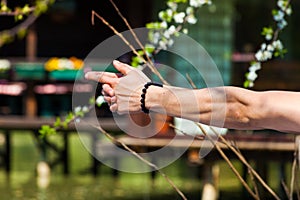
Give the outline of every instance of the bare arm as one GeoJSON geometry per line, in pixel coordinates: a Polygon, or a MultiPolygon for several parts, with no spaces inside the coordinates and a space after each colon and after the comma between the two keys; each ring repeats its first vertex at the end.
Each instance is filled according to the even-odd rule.
{"type": "MultiPolygon", "coordinates": [[[[147,90],[145,101],[146,108],[156,112],[165,113],[171,116],[180,117],[210,125],[234,129],[254,130],[261,129],[272,129],[287,132],[291,132],[300,133],[300,93],[296,92],[278,91],[272,91],[258,92],[236,87],[222,87],[199,89],[196,90],[169,86],[160,87],[150,86],[147,90]]],[[[140,101],[143,85],[150,80],[142,73],[135,70],[129,66],[119,62],[114,62],[114,65],[124,76],[120,78],[110,73],[100,72],[90,72],[86,74],[86,78],[104,83],[103,88],[103,93],[107,102],[111,104],[110,109],[119,113],[136,112],[141,112],[140,101]]]]}
{"type": "Polygon", "coordinates": [[[276,91],[267,91],[261,93],[262,106],[266,114],[262,120],[260,120],[264,128],[274,129],[285,132],[291,132],[300,133],[300,92],[276,91]]]}
{"type": "MultiPolygon", "coordinates": [[[[180,117],[216,126],[222,126],[226,128],[245,130],[272,129],[287,132],[296,132],[300,133],[300,93],[296,92],[280,91],[272,91],[258,92],[236,87],[231,87],[209,88],[194,90],[178,88],[181,92],[176,93],[178,95],[174,95],[174,88],[170,89],[166,86],[165,88],[153,87],[148,89],[149,93],[146,100],[146,104],[150,109],[154,105],[162,105],[168,114],[173,116],[180,117]],[[184,97],[182,98],[178,97],[180,93],[184,97]]],[[[154,107],[153,110],[160,111],[154,107]]]]}

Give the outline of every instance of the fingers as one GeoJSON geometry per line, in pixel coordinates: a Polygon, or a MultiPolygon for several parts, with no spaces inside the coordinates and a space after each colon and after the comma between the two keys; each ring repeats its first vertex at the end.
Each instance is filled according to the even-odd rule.
{"type": "MultiPolygon", "coordinates": [[[[85,74],[85,78],[89,80],[97,81],[97,82],[110,84],[111,85],[115,85],[118,81],[119,76],[117,74],[108,72],[104,72],[90,71],[85,74]]],[[[124,75],[126,75],[133,69],[131,66],[124,63],[122,63],[116,60],[114,60],[113,63],[114,67],[121,73],[124,75]]]]}
{"type": "Polygon", "coordinates": [[[110,106],[110,110],[113,112],[117,112],[118,108],[118,105],[115,103],[110,106]]]}
{"type": "Polygon", "coordinates": [[[120,72],[124,75],[127,75],[129,71],[131,71],[133,68],[130,66],[124,63],[122,63],[116,60],[114,60],[113,63],[114,67],[120,72]]]}
{"type": "Polygon", "coordinates": [[[85,77],[86,79],[96,81],[102,83],[107,83],[111,85],[115,85],[118,81],[118,76],[116,74],[107,72],[102,72],[90,71],[85,74],[85,77]]]}
{"type": "Polygon", "coordinates": [[[105,102],[106,102],[110,105],[117,103],[117,99],[116,96],[111,97],[107,96],[104,96],[104,98],[105,102]]]}
{"type": "Polygon", "coordinates": [[[133,67],[124,63],[120,62],[116,60],[112,62],[114,66],[122,75],[126,75],[124,76],[119,76],[119,74],[112,73],[106,72],[98,72],[94,71],[88,72],[85,74],[85,78],[89,80],[92,80],[98,82],[103,83],[102,88],[102,93],[104,97],[104,99],[110,106],[110,110],[113,112],[117,112],[119,106],[117,101],[117,97],[115,95],[115,91],[114,91],[116,87],[119,83],[121,78],[125,78],[125,77],[129,72],[133,70],[133,67]]]}
{"type": "MultiPolygon", "coordinates": [[[[97,82],[110,84],[111,85],[115,85],[118,81],[119,76],[117,74],[108,72],[104,72],[90,71],[85,74],[85,78],[89,80],[97,81],[97,82]]],[[[114,67],[121,73],[124,75],[127,75],[133,68],[130,66],[124,63],[122,63],[116,60],[114,60],[113,63],[114,67]]]]}
{"type": "Polygon", "coordinates": [[[103,84],[102,87],[102,91],[104,96],[110,96],[111,97],[115,95],[113,88],[108,84],[103,84]]]}
{"type": "Polygon", "coordinates": [[[116,112],[118,109],[117,100],[116,96],[111,97],[107,96],[104,96],[104,100],[107,102],[110,107],[110,109],[112,112],[116,112]]]}
{"type": "Polygon", "coordinates": [[[111,87],[111,86],[107,84],[103,84],[102,89],[102,93],[104,97],[104,99],[110,106],[110,110],[113,112],[117,111],[117,106],[118,108],[117,101],[117,97],[115,95],[114,91],[111,87]]]}

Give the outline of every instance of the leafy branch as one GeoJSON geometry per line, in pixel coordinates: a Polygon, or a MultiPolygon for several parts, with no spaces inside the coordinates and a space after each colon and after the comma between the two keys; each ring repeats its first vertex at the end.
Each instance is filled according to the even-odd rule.
{"type": "Polygon", "coordinates": [[[0,47],[7,43],[8,43],[12,42],[17,36],[20,40],[21,39],[25,36],[28,29],[30,25],[32,25],[41,14],[45,13],[48,9],[55,1],[56,0],[36,0],[35,5],[31,6],[27,4],[22,7],[9,8],[6,1],[2,0],[0,6],[0,16],[13,16],[15,19],[15,21],[22,21],[21,23],[10,29],[6,30],[2,30],[0,33],[0,47]]]}
{"type": "Polygon", "coordinates": [[[193,25],[197,23],[196,15],[199,8],[206,5],[210,5],[213,3],[209,0],[192,0],[188,2],[187,0],[167,0],[167,7],[165,10],[161,10],[158,14],[159,21],[151,22],[146,24],[146,28],[149,29],[148,37],[149,43],[145,44],[145,47],[138,51],[138,55],[132,57],[131,66],[137,67],[144,63],[141,57],[146,56],[153,59],[153,55],[158,54],[162,50],[167,50],[167,48],[172,46],[174,42],[173,38],[177,36],[181,33],[188,34],[188,28],[185,26],[189,24],[193,25]]]}
{"type": "Polygon", "coordinates": [[[94,98],[90,98],[88,106],[79,106],[75,107],[73,111],[68,113],[64,118],[58,117],[56,118],[55,122],[51,125],[44,125],[39,129],[39,133],[41,137],[41,138],[51,135],[57,134],[57,131],[62,130],[68,129],[69,124],[75,121],[79,122],[81,118],[82,118],[94,108],[95,104],[99,106],[100,107],[104,102],[103,96],[99,96],[95,102],[94,98]]]}
{"type": "Polygon", "coordinates": [[[276,28],[271,27],[273,26],[264,27],[260,35],[264,36],[265,42],[261,44],[260,49],[256,52],[254,61],[250,62],[249,72],[245,74],[246,79],[244,83],[244,88],[254,87],[254,82],[258,76],[256,72],[261,69],[262,63],[270,60],[275,57],[283,57],[287,51],[284,47],[282,43],[279,39],[279,33],[287,26],[287,22],[285,18],[286,16],[290,16],[292,13],[292,8],[289,0],[277,0],[277,9],[273,9],[272,12],[273,18],[276,24],[276,28]]]}

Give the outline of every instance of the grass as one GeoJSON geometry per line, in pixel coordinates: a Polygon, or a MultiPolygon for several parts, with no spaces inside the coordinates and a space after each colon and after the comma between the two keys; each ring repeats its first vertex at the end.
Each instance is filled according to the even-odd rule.
{"type": "MultiPolygon", "coordinates": [[[[149,173],[136,174],[121,172],[117,178],[112,177],[112,171],[109,167],[101,166],[100,175],[94,177],[89,173],[85,173],[91,167],[91,157],[88,152],[82,144],[77,134],[70,135],[70,176],[64,176],[61,167],[54,168],[51,172],[51,182],[48,188],[44,189],[37,188],[36,180],[35,165],[41,159],[32,135],[24,132],[14,132],[12,139],[12,172],[9,177],[5,174],[4,170],[0,170],[0,189],[1,199],[45,199],[49,200],[72,199],[76,200],[85,199],[97,199],[106,200],[110,199],[123,200],[154,199],[181,199],[159,173],[153,181],[149,173]]],[[[182,158],[167,166],[163,170],[187,196],[189,200],[196,199],[201,199],[202,178],[202,168],[188,165],[186,159],[182,158]]],[[[242,186],[224,161],[217,161],[220,167],[220,180],[219,184],[220,192],[220,199],[244,199],[242,186]]],[[[277,171],[278,163],[271,163],[269,169],[271,180],[269,180],[273,188],[277,188],[278,184],[277,171]]],[[[60,136],[53,136],[51,140],[60,143],[60,136]]],[[[242,166],[235,160],[234,165],[242,172],[242,166]]],[[[49,157],[54,156],[50,154],[49,157]]]]}

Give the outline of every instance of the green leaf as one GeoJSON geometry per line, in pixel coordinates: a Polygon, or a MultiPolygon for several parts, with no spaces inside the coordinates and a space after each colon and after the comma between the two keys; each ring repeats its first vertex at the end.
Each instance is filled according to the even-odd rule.
{"type": "Polygon", "coordinates": [[[151,29],[160,29],[161,27],[161,22],[151,22],[146,24],[146,28],[151,29]]]}
{"type": "Polygon", "coordinates": [[[17,35],[19,39],[22,39],[26,36],[27,30],[23,28],[21,29],[20,29],[18,33],[17,34],[17,35]]]}
{"type": "Polygon", "coordinates": [[[55,131],[57,130],[53,128],[48,125],[42,125],[39,131],[40,136],[43,137],[47,136],[48,135],[52,135],[58,133],[55,131]]]}
{"type": "Polygon", "coordinates": [[[63,123],[62,121],[62,127],[65,129],[69,128],[68,127],[68,121],[64,121],[63,123]]]}
{"type": "Polygon", "coordinates": [[[272,13],[273,16],[278,14],[278,10],[274,9],[273,8],[272,13]]]}
{"type": "Polygon", "coordinates": [[[142,58],[138,56],[133,56],[132,59],[132,61],[139,63],[138,64],[143,62],[142,58]]]}
{"type": "Polygon", "coordinates": [[[74,119],[75,115],[71,112],[70,111],[66,117],[65,121],[68,123],[70,122],[74,119]]]}
{"type": "Polygon", "coordinates": [[[172,13],[170,16],[167,11],[160,11],[160,16],[163,21],[170,22],[172,21],[172,16],[173,18],[172,13]]]}
{"type": "Polygon", "coordinates": [[[61,126],[65,129],[67,129],[69,124],[75,117],[75,115],[71,112],[70,111],[63,122],[61,122],[61,126]]]}
{"type": "Polygon", "coordinates": [[[3,43],[9,43],[13,41],[14,39],[14,37],[7,31],[3,31],[1,35],[0,33],[0,41],[3,43]]]}
{"type": "Polygon", "coordinates": [[[54,122],[54,127],[58,127],[57,128],[61,126],[61,121],[60,117],[57,117],[55,123],[54,122]]]}
{"type": "Polygon", "coordinates": [[[0,8],[1,12],[9,12],[10,10],[5,3],[1,3],[1,10],[0,8]]]}
{"type": "Polygon", "coordinates": [[[168,2],[181,3],[186,3],[188,1],[186,0],[169,0],[168,2]]]}
{"type": "Polygon", "coordinates": [[[94,105],[95,103],[95,98],[93,97],[92,96],[89,100],[89,105],[94,105]]]}
{"type": "Polygon", "coordinates": [[[22,14],[18,14],[16,15],[15,16],[15,21],[18,21],[23,19],[23,15],[22,14]]]}
{"type": "Polygon", "coordinates": [[[139,50],[137,51],[140,56],[144,56],[144,51],[143,50],[139,50]]]}
{"type": "Polygon", "coordinates": [[[243,88],[248,88],[250,84],[250,81],[248,80],[246,80],[243,85],[245,87],[243,88]]]}
{"type": "Polygon", "coordinates": [[[22,13],[25,14],[31,13],[30,12],[30,8],[27,3],[22,9],[22,13]]]}
{"type": "Polygon", "coordinates": [[[261,33],[263,36],[268,35],[268,34],[273,35],[273,31],[274,32],[272,27],[263,27],[263,29],[261,33]]]}
{"type": "Polygon", "coordinates": [[[287,49],[283,49],[281,50],[277,50],[274,52],[274,56],[277,57],[279,57],[279,55],[282,59],[287,52],[288,52],[287,49]]]}
{"type": "Polygon", "coordinates": [[[155,50],[155,47],[153,45],[147,44],[145,46],[145,50],[148,54],[152,54],[155,50]]]}
{"type": "Polygon", "coordinates": [[[132,60],[131,62],[131,66],[134,67],[140,66],[139,65],[139,64],[136,60],[132,60]]]}
{"type": "Polygon", "coordinates": [[[48,7],[48,5],[44,2],[46,1],[37,1],[36,3],[36,7],[34,11],[34,14],[38,16],[47,11],[48,7]]]}

